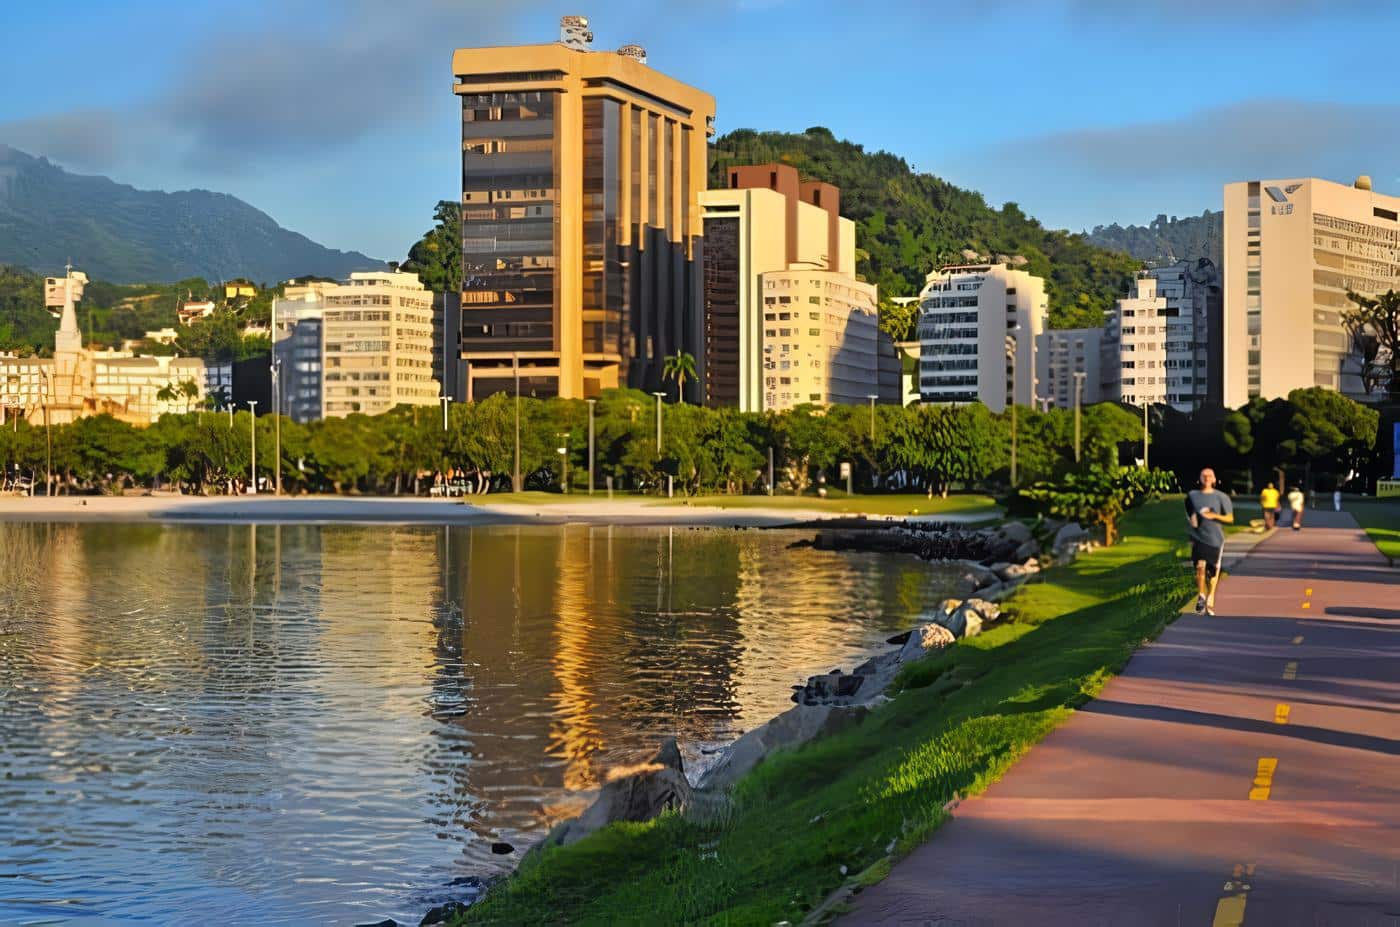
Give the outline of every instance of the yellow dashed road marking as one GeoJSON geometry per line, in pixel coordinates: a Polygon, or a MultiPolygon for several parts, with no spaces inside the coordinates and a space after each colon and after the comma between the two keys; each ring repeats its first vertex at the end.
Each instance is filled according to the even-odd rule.
{"type": "Polygon", "coordinates": [[[1298,670],[1298,661],[1288,661],[1283,669],[1282,678],[1285,680],[1292,680],[1296,678],[1298,670]]]}
{"type": "Polygon", "coordinates": [[[1306,609],[1310,609],[1311,605],[1310,601],[1305,601],[1301,604],[1301,608],[1306,609]]]}
{"type": "Polygon", "coordinates": [[[1293,637],[1292,643],[1295,645],[1301,644],[1305,638],[1301,635],[1293,637]]]}
{"type": "Polygon", "coordinates": [[[1309,587],[1305,589],[1305,596],[1310,597],[1313,593],[1313,588],[1309,587]]]}
{"type": "Polygon", "coordinates": [[[1255,864],[1250,863],[1246,865],[1236,864],[1233,870],[1232,877],[1224,883],[1212,923],[1212,927],[1242,927],[1248,895],[1255,870],[1255,864]]]}
{"type": "Polygon", "coordinates": [[[1248,796],[1249,800],[1260,801],[1268,800],[1271,791],[1272,779],[1276,770],[1278,762],[1277,758],[1264,757],[1259,759],[1252,787],[1248,796]]]}
{"type": "Polygon", "coordinates": [[[1287,724],[1291,711],[1291,707],[1285,703],[1278,703],[1276,706],[1274,720],[1276,724],[1287,724]]]}

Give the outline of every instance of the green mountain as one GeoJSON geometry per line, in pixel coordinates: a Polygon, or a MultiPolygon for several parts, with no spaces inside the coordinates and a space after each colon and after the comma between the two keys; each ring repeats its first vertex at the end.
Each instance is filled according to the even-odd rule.
{"type": "Polygon", "coordinates": [[[1206,210],[1200,216],[1170,217],[1160,213],[1148,226],[1120,225],[1097,226],[1084,237],[1098,247],[1124,252],[1146,263],[1157,266],[1175,263],[1182,260],[1194,261],[1202,257],[1210,258],[1218,267],[1222,267],[1223,231],[1223,213],[1206,210]]]}
{"type": "Polygon", "coordinates": [[[240,277],[269,283],[301,275],[344,276],[353,270],[380,269],[383,263],[360,253],[329,249],[279,226],[271,217],[233,196],[198,189],[173,193],[139,190],[103,177],[71,174],[48,161],[0,144],[0,263],[24,266],[53,274],[69,259],[91,278],[118,283],[173,281],[194,277],[216,280],[240,277]]]}
{"type": "MultiPolygon", "coordinates": [[[[858,144],[836,139],[828,129],[814,126],[801,134],[737,130],[716,139],[711,156],[711,185],[723,186],[730,165],[779,161],[796,166],[803,176],[840,186],[842,213],[857,223],[858,274],[880,287],[883,296],[915,295],[921,290],[926,274],[942,264],[962,262],[964,249],[988,256],[1023,256],[1026,270],[1046,279],[1053,327],[1099,326],[1114,300],[1125,293],[1140,262],[1127,255],[1092,245],[1083,235],[1047,229],[1012,202],[994,209],[976,192],[962,189],[930,174],[914,172],[903,158],[887,152],[868,152],[858,144]]],[[[897,337],[912,324],[912,313],[885,326],[897,337]]]]}

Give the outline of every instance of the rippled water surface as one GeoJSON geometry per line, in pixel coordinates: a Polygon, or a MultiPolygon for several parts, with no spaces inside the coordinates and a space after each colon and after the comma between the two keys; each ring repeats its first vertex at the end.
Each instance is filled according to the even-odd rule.
{"type": "Polygon", "coordinates": [[[856,658],[942,592],[944,578],[916,559],[786,549],[801,533],[661,528],[42,525],[0,526],[0,923],[53,923],[119,920],[347,924],[390,917],[415,924],[426,908],[452,895],[452,880],[497,873],[514,859],[491,854],[493,840],[525,848],[553,822],[582,808],[608,768],[647,758],[665,734],[680,737],[689,763],[789,706],[789,684],[856,658]]]}

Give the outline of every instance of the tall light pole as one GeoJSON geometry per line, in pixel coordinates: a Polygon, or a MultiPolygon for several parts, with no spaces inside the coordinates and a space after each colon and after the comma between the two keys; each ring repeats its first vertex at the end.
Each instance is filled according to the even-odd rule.
{"type": "Polygon", "coordinates": [[[1144,399],[1143,412],[1143,441],[1144,447],[1143,466],[1144,470],[1150,469],[1148,460],[1149,454],[1148,448],[1150,439],[1149,432],[1148,418],[1149,414],[1149,403],[1144,399]]]}
{"type": "Polygon", "coordinates": [[[569,434],[566,432],[562,432],[557,435],[564,440],[564,444],[556,449],[561,459],[561,472],[560,485],[561,493],[567,494],[569,492],[568,479],[568,442],[569,434]]]}
{"type": "Polygon", "coordinates": [[[1087,373],[1077,370],[1073,375],[1075,384],[1074,403],[1074,450],[1076,463],[1081,462],[1081,413],[1083,385],[1087,373]]]}
{"type": "Polygon", "coordinates": [[[48,406],[52,390],[52,379],[42,368],[38,368],[45,383],[45,398],[42,405],[46,436],[47,461],[46,466],[46,498],[53,495],[52,473],[52,446],[51,425],[48,406]]]}
{"type": "Polygon", "coordinates": [[[588,422],[588,494],[592,496],[594,492],[595,476],[595,417],[596,399],[587,399],[589,417],[588,422]]]}
{"type": "Polygon", "coordinates": [[[282,488],[281,483],[281,460],[280,423],[282,399],[280,389],[280,360],[274,359],[271,370],[273,387],[275,450],[274,475],[274,495],[280,497],[282,488]]]}
{"type": "Polygon", "coordinates": [[[246,400],[250,410],[250,430],[251,444],[250,467],[250,494],[256,494],[258,490],[256,478],[256,415],[255,408],[258,400],[246,400]]]}
{"type": "Polygon", "coordinates": [[[448,404],[453,400],[445,392],[440,397],[442,408],[442,431],[448,432],[448,404]]]}
{"type": "Polygon", "coordinates": [[[1013,488],[1018,485],[1017,456],[1018,430],[1018,421],[1016,397],[1016,368],[1017,340],[1014,334],[1008,334],[1005,338],[1005,351],[1009,366],[1011,385],[1010,393],[1011,419],[1010,481],[1013,488]]]}
{"type": "Polygon", "coordinates": [[[656,399],[656,453],[659,458],[662,452],[662,401],[664,397],[664,392],[652,392],[656,399]]]}
{"type": "Polygon", "coordinates": [[[873,394],[868,394],[867,397],[870,403],[870,419],[869,430],[870,440],[873,448],[875,440],[876,410],[875,405],[879,395],[873,394]]]}
{"type": "Polygon", "coordinates": [[[513,352],[512,357],[514,380],[514,410],[515,414],[514,433],[514,463],[512,485],[513,492],[520,493],[523,488],[521,476],[520,416],[520,393],[519,360],[518,352],[513,352]]]}

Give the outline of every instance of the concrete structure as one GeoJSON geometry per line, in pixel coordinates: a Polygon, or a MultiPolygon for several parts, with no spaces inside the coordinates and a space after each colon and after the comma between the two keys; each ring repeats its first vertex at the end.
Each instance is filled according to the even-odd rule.
{"type": "Polygon", "coordinates": [[[414,273],[356,272],[344,284],[315,283],[287,286],[284,297],[274,301],[275,356],[279,371],[277,395],[279,407],[296,421],[356,413],[379,414],[401,404],[437,406],[441,392],[434,376],[433,297],[414,273]]]}
{"type": "Polygon", "coordinates": [[[132,424],[149,425],[168,412],[183,412],[200,407],[208,391],[204,361],[196,358],[140,356],[128,351],[94,352],[84,347],[77,321],[76,304],[87,278],[71,272],[66,278],[54,278],[46,283],[46,303],[61,297],[60,324],[56,332],[53,358],[0,355],[0,407],[4,408],[5,419],[18,414],[34,424],[67,424],[83,417],[105,413],[132,424]],[[185,388],[175,399],[159,399],[159,394],[168,387],[185,388]]]}
{"type": "Polygon", "coordinates": [[[1049,329],[1038,335],[1035,360],[1037,366],[1038,400],[1052,407],[1069,409],[1074,407],[1076,385],[1080,390],[1079,400],[1082,406],[1104,401],[1102,358],[1105,329],[1101,328],[1049,329]]]}
{"type": "Polygon", "coordinates": [[[620,384],[660,390],[664,357],[683,350],[697,357],[698,391],[704,382],[700,303],[703,250],[698,194],[706,186],[707,136],[712,133],[714,98],[645,66],[641,50],[592,51],[585,19],[570,17],[558,44],[456,50],[453,57],[454,88],[462,107],[462,236],[461,353],[467,364],[467,398],[513,390],[513,368],[518,363],[523,394],[580,398],[620,384]]]}
{"type": "Polygon", "coordinates": [[[1043,280],[1025,271],[1014,269],[1007,263],[951,265],[928,275],[921,295],[918,334],[920,345],[920,394],[923,402],[981,402],[994,412],[1005,410],[1009,396],[1019,405],[1032,405],[1037,394],[1035,354],[1037,340],[1045,326],[1048,310],[1043,280]],[[1012,383],[1006,343],[1007,336],[1014,338],[1015,379],[1012,383]]]}
{"type": "Polygon", "coordinates": [[[1158,279],[1148,271],[1138,273],[1129,296],[1115,301],[1115,309],[1107,323],[1104,336],[1103,393],[1105,397],[1133,405],[1166,403],[1167,393],[1166,343],[1167,339],[1167,298],[1159,292],[1158,279]]]}
{"type": "Polygon", "coordinates": [[[703,402],[711,407],[732,406],[747,412],[786,408],[805,403],[864,403],[873,394],[888,402],[898,402],[897,362],[892,343],[878,329],[878,289],[855,278],[855,223],[839,216],[840,190],[826,183],[801,181],[796,169],[779,163],[730,168],[727,188],[701,192],[705,242],[703,402]],[[881,390],[882,366],[888,382],[881,390]]]}
{"type": "Polygon", "coordinates": [[[1235,407],[1258,395],[1267,399],[1283,397],[1294,388],[1321,386],[1336,389],[1354,398],[1366,398],[1360,378],[1361,362],[1341,321],[1341,313],[1351,307],[1346,291],[1372,296],[1400,286],[1400,198],[1377,194],[1365,176],[1350,186],[1314,178],[1260,180],[1227,184],[1224,189],[1224,402],[1235,407]]]}
{"type": "Polygon", "coordinates": [[[215,312],[216,304],[211,300],[188,300],[177,306],[177,317],[180,324],[184,326],[188,326],[199,320],[210,317],[215,312]]]}

